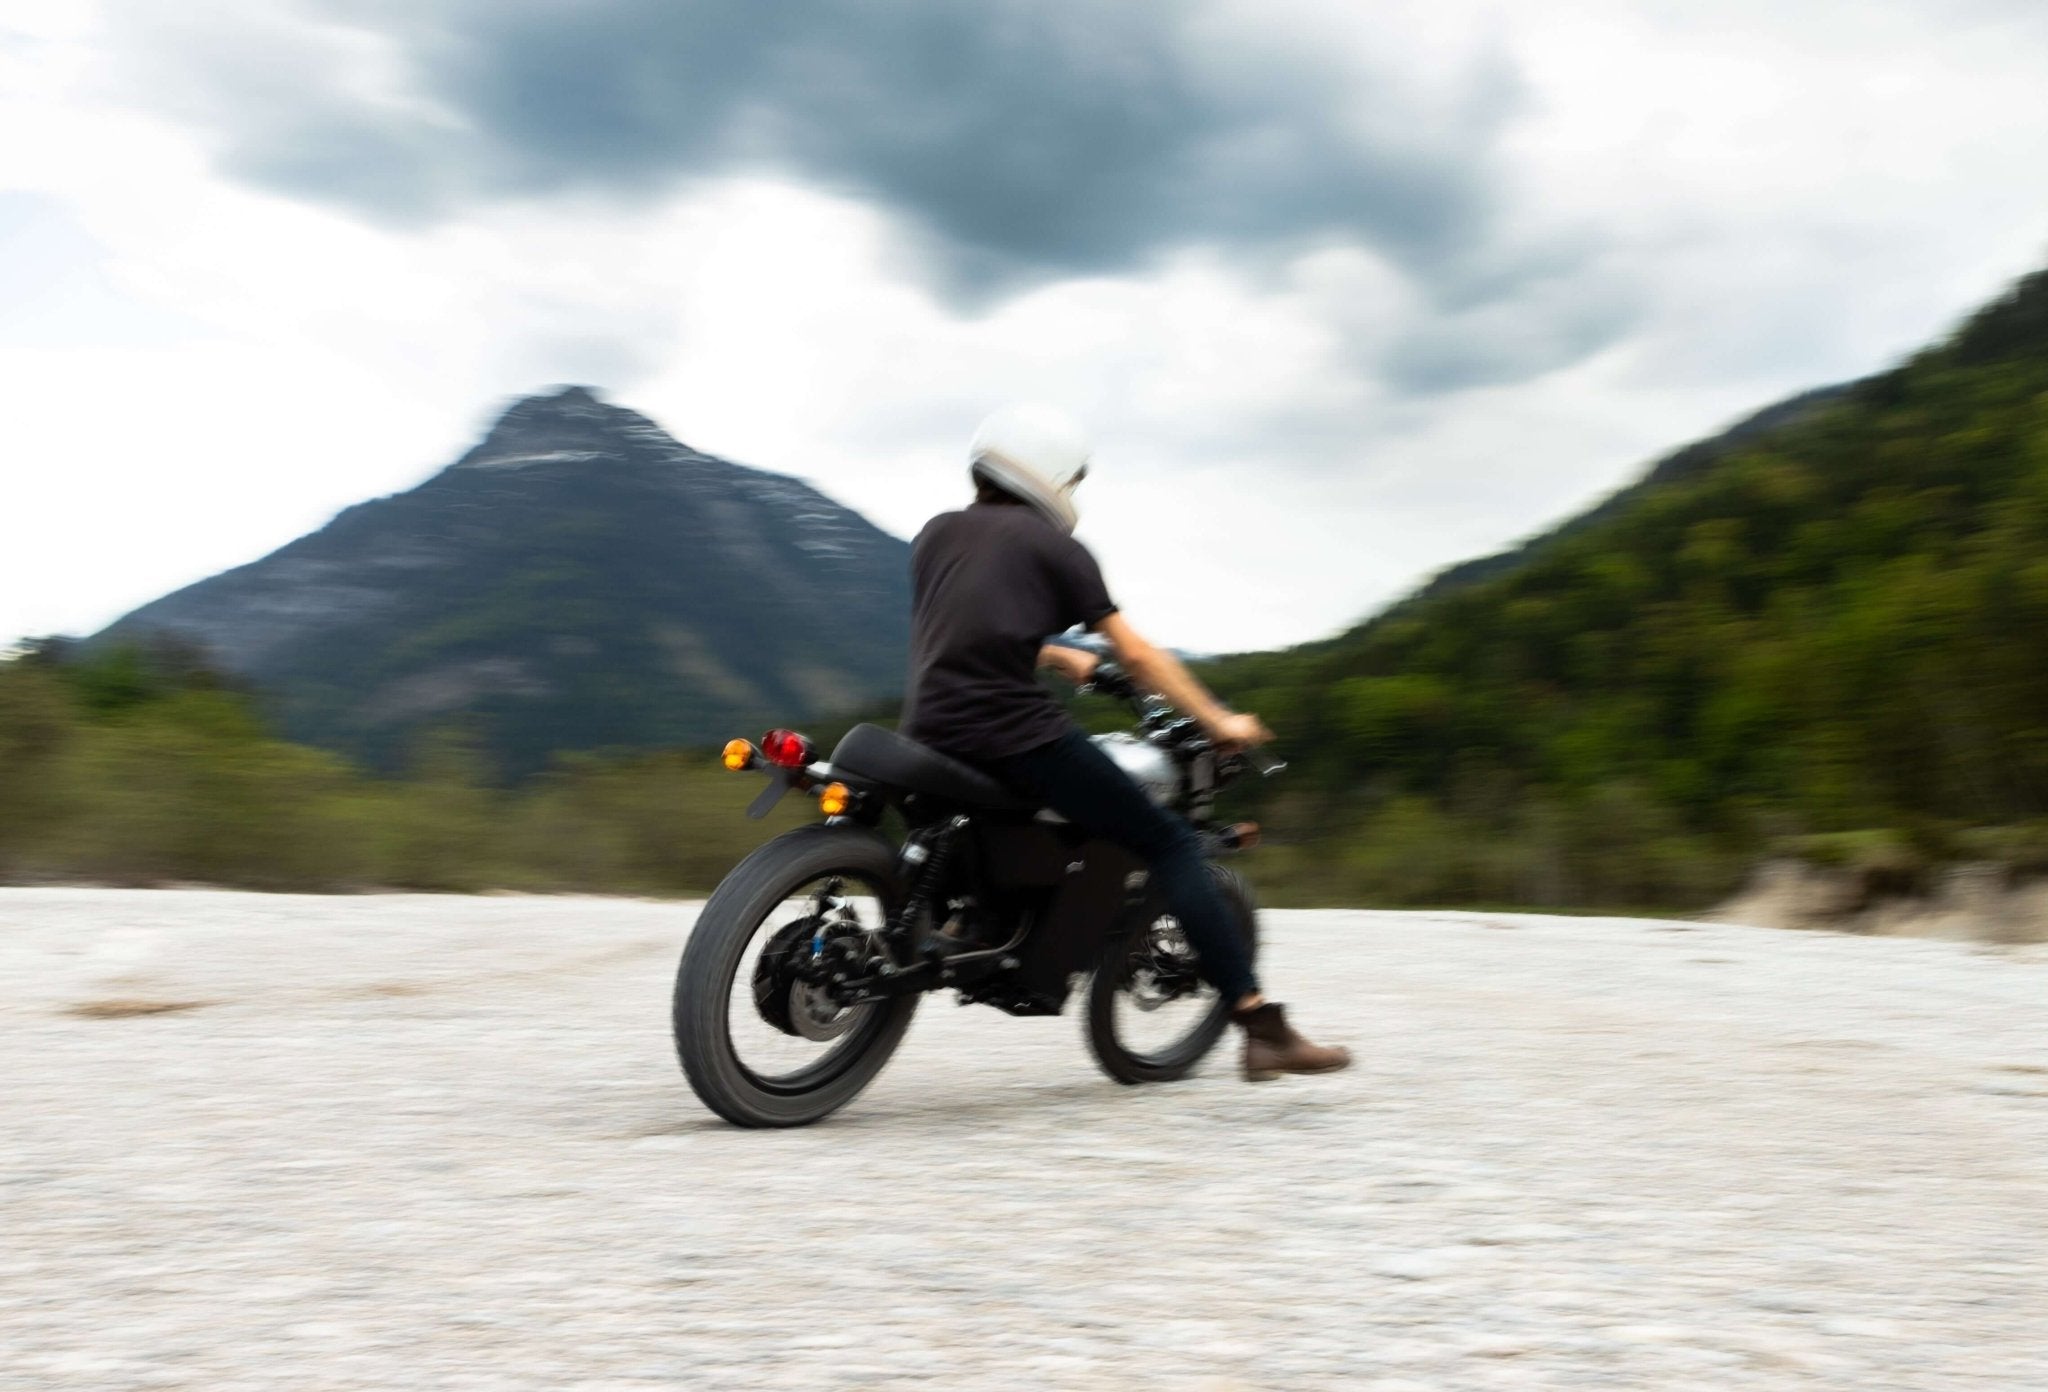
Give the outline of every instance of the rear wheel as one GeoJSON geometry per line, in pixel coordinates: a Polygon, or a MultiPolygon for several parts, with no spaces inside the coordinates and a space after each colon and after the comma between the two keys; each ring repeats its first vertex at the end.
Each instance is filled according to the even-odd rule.
{"type": "Polygon", "coordinates": [[[793,831],[763,846],[733,871],[709,899],[683,952],[675,987],[672,1019],[679,1061],[692,1088],[709,1109],[736,1125],[781,1128],[815,1122],[852,1100],[882,1069],[906,1031],[919,1001],[916,995],[845,1007],[836,1002],[816,967],[827,960],[857,966],[873,953],[878,934],[901,901],[893,848],[881,836],[852,828],[817,826],[793,831]]]}
{"type": "MultiPolygon", "coordinates": [[[[1156,887],[1146,894],[1127,930],[1107,941],[1090,985],[1086,1023],[1088,1045],[1099,1066],[1113,1079],[1126,1084],[1174,1081],[1188,1074],[1216,1044],[1228,1025],[1230,1003],[1197,974],[1194,952],[1156,887]]],[[[1212,862],[1208,868],[1252,957],[1257,955],[1256,905],[1249,886],[1238,874],[1212,862]]]]}

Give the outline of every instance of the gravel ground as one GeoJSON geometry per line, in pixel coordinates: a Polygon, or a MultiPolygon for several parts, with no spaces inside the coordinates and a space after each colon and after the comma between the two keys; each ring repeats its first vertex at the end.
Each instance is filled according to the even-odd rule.
{"type": "Polygon", "coordinates": [[[797,1132],[742,1133],[704,1114],[676,1071],[667,1034],[668,977],[694,908],[637,901],[434,897],[300,898],[191,891],[0,891],[0,1387],[695,1389],[884,1387],[2048,1389],[2048,951],[1629,920],[1345,912],[1267,914],[1268,978],[1304,1023],[1359,1053],[1349,1073],[1248,1087],[1219,1059],[1187,1083],[1133,1091],[1095,1073],[1072,1019],[1019,1020],[933,998],[880,1083],[832,1122],[797,1132]]]}

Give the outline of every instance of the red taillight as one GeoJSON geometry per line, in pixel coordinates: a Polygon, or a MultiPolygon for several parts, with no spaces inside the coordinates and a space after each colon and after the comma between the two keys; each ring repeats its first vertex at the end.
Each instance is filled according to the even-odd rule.
{"type": "Polygon", "coordinates": [[[789,769],[801,769],[811,762],[814,750],[810,740],[798,733],[784,728],[767,731],[760,743],[761,754],[772,764],[789,769]]]}

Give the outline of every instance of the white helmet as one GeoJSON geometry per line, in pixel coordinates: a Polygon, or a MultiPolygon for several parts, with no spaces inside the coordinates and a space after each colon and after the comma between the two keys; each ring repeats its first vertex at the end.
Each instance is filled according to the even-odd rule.
{"type": "Polygon", "coordinates": [[[1064,532],[1072,533],[1078,517],[1071,493],[1088,472],[1092,448],[1087,432],[1076,420],[1056,408],[1034,404],[1014,404],[988,415],[976,431],[969,446],[970,474],[977,482],[986,482],[1032,505],[1064,532]]]}

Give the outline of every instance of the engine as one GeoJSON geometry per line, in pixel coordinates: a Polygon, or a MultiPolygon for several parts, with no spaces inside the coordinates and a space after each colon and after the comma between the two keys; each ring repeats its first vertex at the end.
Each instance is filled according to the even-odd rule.
{"type": "Polygon", "coordinates": [[[1154,803],[1168,808],[1176,805],[1182,794],[1182,773],[1178,764],[1167,752],[1124,731],[1094,736],[1094,740],[1115,763],[1139,785],[1154,803]]]}

